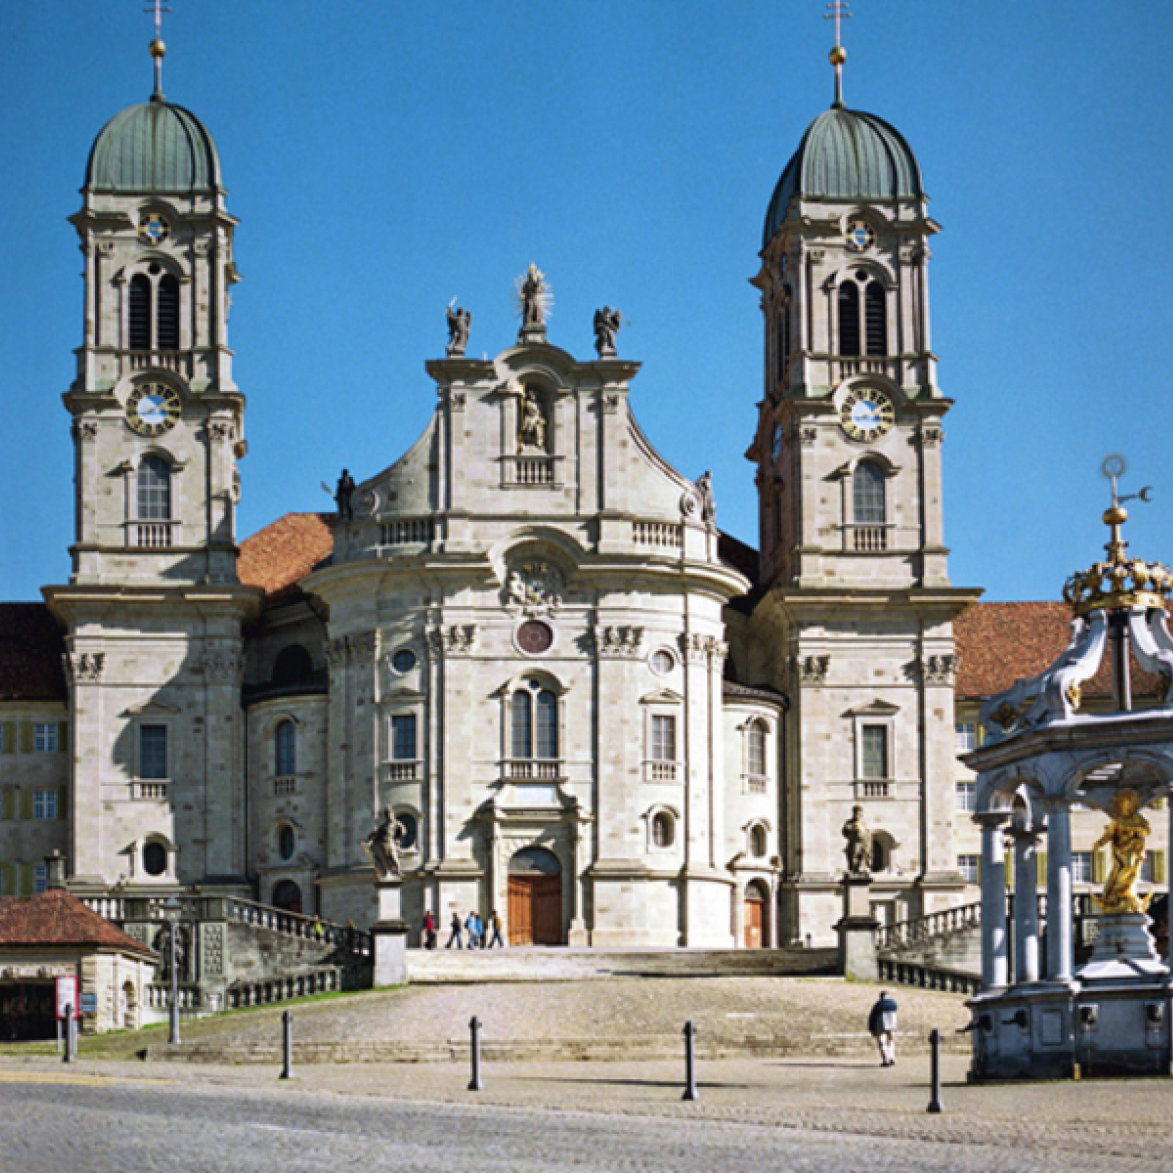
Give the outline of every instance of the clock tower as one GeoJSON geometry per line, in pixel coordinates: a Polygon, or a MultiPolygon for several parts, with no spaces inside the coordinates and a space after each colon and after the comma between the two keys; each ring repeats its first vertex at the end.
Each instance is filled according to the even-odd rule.
{"type": "Polygon", "coordinates": [[[258,591],[238,584],[234,519],[239,491],[237,461],[244,454],[243,399],[233,380],[227,329],[230,287],[237,279],[232,253],[234,221],[226,209],[220,162],[212,137],[194,114],[165,100],[161,84],[163,41],[151,43],[156,87],[149,102],[123,110],[102,128],[89,155],[81,210],[72,217],[84,258],[84,328],[75,381],[64,397],[75,444],[75,536],[69,585],[46,588],[46,599],[65,631],[71,702],[73,781],[71,872],[74,889],[122,883],[236,883],[244,877],[242,734],[239,695],[243,622],[256,611],[258,591]]]}
{"type": "Polygon", "coordinates": [[[835,46],[836,102],[810,125],[777,184],[766,217],[757,285],[765,323],[765,378],[756,434],[747,454],[758,470],[762,598],[750,623],[759,660],[750,671],[790,695],[783,804],[783,923],[794,937],[827,940],[841,911],[838,887],[843,868],[842,826],[860,804],[877,843],[872,897],[878,915],[905,918],[947,904],[960,888],[953,851],[952,619],[976,594],[951,588],[943,535],[941,469],[944,416],[951,405],[937,384],[928,301],[929,240],[939,227],[929,216],[919,163],[901,133],[877,116],[848,109],[842,98],[843,48],[835,46]]]}

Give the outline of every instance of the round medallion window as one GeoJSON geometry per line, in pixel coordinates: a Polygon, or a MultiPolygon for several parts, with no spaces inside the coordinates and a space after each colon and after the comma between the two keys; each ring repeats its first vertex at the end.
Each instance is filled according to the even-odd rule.
{"type": "Polygon", "coordinates": [[[676,658],[670,650],[665,648],[661,648],[653,652],[650,661],[651,670],[657,675],[662,676],[670,674],[676,666],[676,658]]]}
{"type": "Polygon", "coordinates": [[[532,655],[544,653],[552,646],[554,635],[552,628],[547,624],[538,620],[528,620],[519,626],[516,633],[517,646],[523,651],[532,655]]]}
{"type": "Polygon", "coordinates": [[[167,865],[167,851],[163,844],[156,841],[150,841],[143,847],[143,868],[148,875],[155,876],[163,875],[166,871],[167,865]]]}
{"type": "Polygon", "coordinates": [[[852,220],[848,226],[846,237],[848,247],[855,251],[864,251],[876,244],[876,236],[874,231],[866,221],[860,220],[852,220]]]}
{"type": "Polygon", "coordinates": [[[416,666],[417,660],[415,653],[409,649],[403,648],[396,651],[392,659],[392,665],[395,671],[402,674],[410,671],[416,666]]]}

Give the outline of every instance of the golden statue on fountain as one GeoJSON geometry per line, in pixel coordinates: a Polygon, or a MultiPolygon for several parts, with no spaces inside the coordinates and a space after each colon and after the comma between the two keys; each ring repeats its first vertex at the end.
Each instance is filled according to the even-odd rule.
{"type": "Polygon", "coordinates": [[[1093,847],[1093,851],[1105,845],[1111,844],[1113,865],[1101,895],[1091,897],[1105,915],[1146,913],[1152,893],[1139,897],[1136,888],[1146,853],[1145,841],[1151,830],[1149,822],[1139,812],[1140,799],[1136,791],[1122,788],[1109,803],[1108,812],[1112,817],[1106,830],[1093,847]]]}

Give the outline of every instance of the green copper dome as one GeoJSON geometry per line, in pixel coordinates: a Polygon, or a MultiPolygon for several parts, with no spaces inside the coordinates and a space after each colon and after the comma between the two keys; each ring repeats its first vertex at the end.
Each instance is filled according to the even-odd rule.
{"type": "Polygon", "coordinates": [[[186,109],[157,99],[124,110],[112,118],[98,135],[89,158],[84,189],[95,192],[142,193],[178,193],[222,191],[220,162],[213,139],[198,118],[186,109]]]}
{"type": "Polygon", "coordinates": [[[784,170],[773,195],[766,218],[763,247],[771,241],[785,219],[792,198],[797,195],[805,199],[884,201],[925,198],[919,164],[904,138],[893,127],[876,116],[836,106],[817,117],[807,129],[798,148],[784,170]]]}

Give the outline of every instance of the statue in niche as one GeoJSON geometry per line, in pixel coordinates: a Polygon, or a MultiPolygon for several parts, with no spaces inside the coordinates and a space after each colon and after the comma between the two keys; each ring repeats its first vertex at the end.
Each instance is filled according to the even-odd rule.
{"type": "Polygon", "coordinates": [[[384,809],[379,823],[369,836],[362,841],[380,879],[402,879],[400,843],[403,837],[405,829],[395,816],[392,807],[388,805],[384,809]]]}
{"type": "Polygon", "coordinates": [[[354,515],[352,500],[355,488],[355,482],[345,467],[339,478],[334,496],[337,508],[337,516],[340,521],[352,520],[354,515]]]}
{"type": "Polygon", "coordinates": [[[712,476],[710,471],[706,470],[696,481],[696,486],[701,498],[701,517],[704,522],[713,522],[715,518],[715,504],[712,487],[712,476]]]}
{"type": "Polygon", "coordinates": [[[464,357],[469,338],[471,325],[471,312],[462,307],[453,308],[455,304],[455,297],[447,308],[448,341],[446,353],[448,357],[464,357]]]}
{"type": "Polygon", "coordinates": [[[852,817],[843,824],[842,835],[846,841],[845,852],[848,874],[855,876],[869,876],[873,845],[872,832],[865,822],[862,806],[857,805],[852,808],[852,817]]]}
{"type": "Polygon", "coordinates": [[[1105,832],[1093,846],[1093,852],[1102,846],[1111,844],[1112,868],[1100,896],[1093,895],[1093,899],[1105,915],[1145,913],[1152,894],[1141,898],[1135,890],[1146,853],[1145,841],[1151,830],[1149,822],[1139,812],[1140,799],[1135,790],[1125,788],[1119,791],[1110,802],[1108,809],[1111,819],[1105,832]]]}
{"type": "Polygon", "coordinates": [[[519,406],[520,410],[518,433],[518,448],[519,452],[527,448],[535,448],[545,452],[546,445],[547,421],[541,405],[533,389],[526,387],[524,391],[522,400],[519,406]]]}
{"type": "Polygon", "coordinates": [[[596,310],[594,317],[595,348],[599,359],[616,356],[616,335],[621,325],[621,310],[606,306],[601,309],[596,310]]]}

